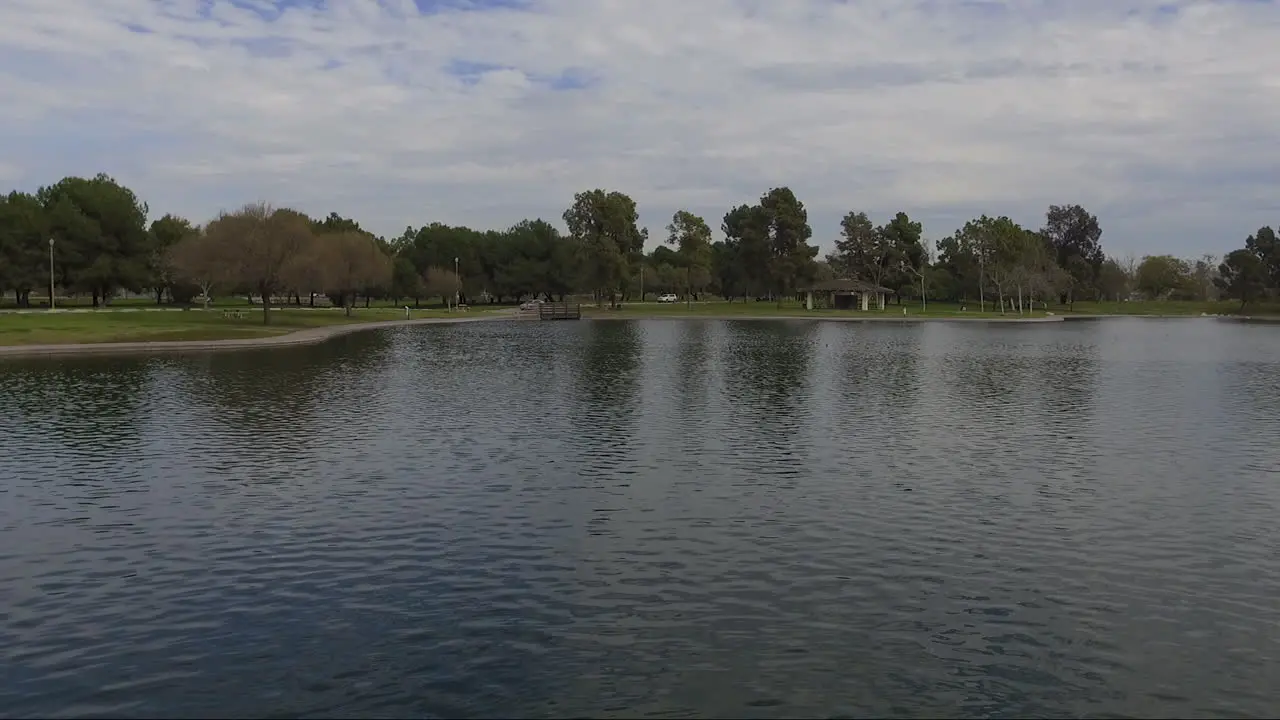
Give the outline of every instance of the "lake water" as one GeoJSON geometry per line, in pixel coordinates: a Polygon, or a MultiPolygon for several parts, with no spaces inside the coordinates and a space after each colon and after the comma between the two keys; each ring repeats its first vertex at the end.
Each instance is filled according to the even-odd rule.
{"type": "Polygon", "coordinates": [[[1275,716],[1280,702],[1280,328],[1212,320],[1115,320],[1034,325],[672,321],[502,322],[411,328],[351,335],[318,347],[204,355],[6,361],[0,374],[0,716],[34,716],[940,716],[1275,716]]]}

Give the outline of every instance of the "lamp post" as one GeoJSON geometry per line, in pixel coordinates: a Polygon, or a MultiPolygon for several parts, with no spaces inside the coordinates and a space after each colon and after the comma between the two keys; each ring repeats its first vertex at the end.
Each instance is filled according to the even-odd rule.
{"type": "Polygon", "coordinates": [[[455,280],[456,284],[455,291],[455,309],[460,305],[460,296],[461,280],[459,272],[459,258],[455,256],[455,280]]]}
{"type": "Polygon", "coordinates": [[[50,310],[55,309],[55,284],[54,261],[54,250],[55,240],[52,236],[48,239],[49,251],[49,306],[50,310]]]}

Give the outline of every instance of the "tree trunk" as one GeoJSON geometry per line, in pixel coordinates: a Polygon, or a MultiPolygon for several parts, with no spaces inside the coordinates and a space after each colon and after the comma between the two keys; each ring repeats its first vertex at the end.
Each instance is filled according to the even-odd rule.
{"type": "Polygon", "coordinates": [[[263,303],[263,325],[270,325],[271,311],[271,304],[270,300],[271,294],[268,288],[263,287],[262,289],[261,295],[263,303]]]}
{"type": "Polygon", "coordinates": [[[345,303],[345,316],[349,317],[351,316],[355,301],[354,295],[352,295],[349,302],[345,303]]]}
{"type": "Polygon", "coordinates": [[[163,304],[163,298],[164,288],[159,286],[156,290],[156,304],[159,305],[163,304]]]}
{"type": "Polygon", "coordinates": [[[309,299],[309,306],[313,308],[315,307],[315,293],[311,291],[309,299]]]}

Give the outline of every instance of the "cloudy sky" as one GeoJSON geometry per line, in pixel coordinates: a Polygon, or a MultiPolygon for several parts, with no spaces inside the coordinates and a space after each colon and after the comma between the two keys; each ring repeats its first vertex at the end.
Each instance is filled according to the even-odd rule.
{"type": "Polygon", "coordinates": [[[261,199],[318,214],[337,211],[386,236],[432,221],[502,228],[526,216],[558,219],[576,191],[602,186],[632,194],[656,240],[675,209],[690,208],[718,227],[725,210],[778,185],[789,185],[808,206],[815,239],[828,248],[846,211],[865,210],[879,223],[900,209],[923,221],[928,238],[943,237],[976,213],[1002,214],[1039,228],[1047,204],[1081,203],[1099,216],[1110,253],[1222,253],[1261,225],[1280,223],[1280,0],[380,0],[1,0],[0,5],[0,186],[33,189],[68,174],[108,173],[137,190],[156,215],[173,211],[201,222],[222,209],[261,199]]]}

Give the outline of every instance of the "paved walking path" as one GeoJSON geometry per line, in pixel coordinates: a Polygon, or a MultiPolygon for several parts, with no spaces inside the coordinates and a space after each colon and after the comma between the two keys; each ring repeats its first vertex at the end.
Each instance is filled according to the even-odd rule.
{"type": "Polygon", "coordinates": [[[102,343],[27,345],[0,346],[0,358],[13,357],[170,352],[203,352],[225,350],[307,345],[314,344],[339,336],[361,331],[417,325],[472,322],[510,318],[508,313],[488,313],[467,317],[428,318],[357,323],[309,328],[282,335],[253,338],[197,341],[153,341],[102,343]]]}

